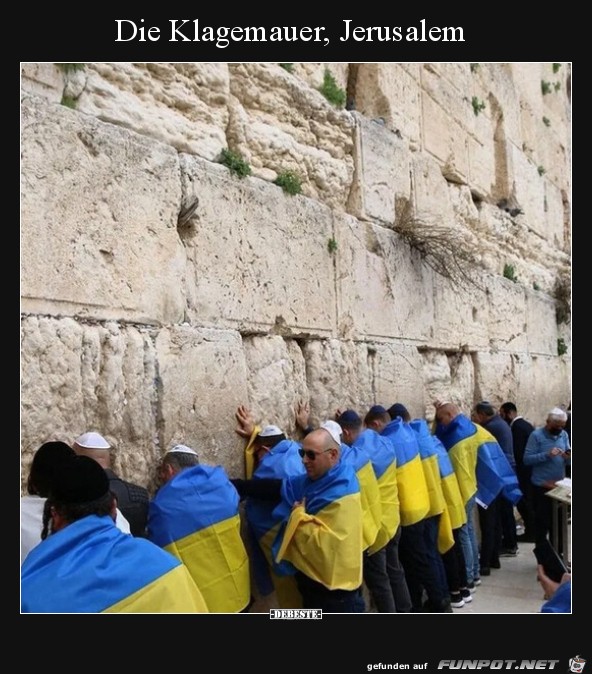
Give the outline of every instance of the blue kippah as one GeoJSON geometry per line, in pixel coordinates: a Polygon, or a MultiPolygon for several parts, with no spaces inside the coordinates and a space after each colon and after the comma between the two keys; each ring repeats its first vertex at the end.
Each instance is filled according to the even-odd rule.
{"type": "Polygon", "coordinates": [[[347,409],[336,419],[337,423],[342,427],[355,426],[361,425],[362,421],[359,415],[355,411],[351,409],[347,409]]]}
{"type": "Polygon", "coordinates": [[[384,414],[387,410],[381,405],[375,405],[370,408],[368,414],[384,414]]]}

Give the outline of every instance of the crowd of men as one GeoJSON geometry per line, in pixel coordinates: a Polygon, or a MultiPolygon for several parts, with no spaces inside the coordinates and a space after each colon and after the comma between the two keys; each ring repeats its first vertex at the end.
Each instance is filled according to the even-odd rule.
{"type": "MultiPolygon", "coordinates": [[[[496,410],[487,400],[475,404],[469,418],[452,402],[436,401],[434,423],[412,418],[403,404],[373,405],[363,416],[353,409],[341,410],[315,428],[310,425],[308,404],[299,404],[295,410],[298,438],[289,438],[277,425],[258,426],[248,408],[240,405],[236,413],[237,433],[245,439],[245,479],[230,479],[223,467],[202,464],[196,450],[182,443],[168,449],[157,468],[159,488],[152,498],[146,488],[121,480],[110,467],[112,447],[98,432],[84,433],[71,443],[47,442],[36,451],[28,476],[27,493],[21,500],[21,611],[28,612],[248,613],[256,596],[272,595],[280,608],[315,608],[330,613],[454,612],[470,602],[482,579],[501,567],[500,557],[516,555],[520,539],[547,546],[553,533],[552,501],[544,495],[566,476],[571,454],[570,438],[564,429],[569,418],[561,408],[552,408],[543,427],[534,429],[509,401],[496,410]],[[516,509],[525,527],[521,537],[517,535],[516,509]]],[[[539,579],[550,597],[552,584],[539,566],[539,579]]]]}

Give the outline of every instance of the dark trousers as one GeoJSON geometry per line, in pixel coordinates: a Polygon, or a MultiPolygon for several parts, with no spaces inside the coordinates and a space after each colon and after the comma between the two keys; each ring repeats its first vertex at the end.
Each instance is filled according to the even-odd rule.
{"type": "Polygon", "coordinates": [[[423,590],[427,595],[428,601],[431,606],[440,606],[449,599],[448,594],[448,588],[443,588],[431,564],[427,548],[425,530],[425,519],[412,525],[403,526],[399,548],[399,552],[411,598],[414,612],[423,611],[423,590]]]}
{"type": "Polygon", "coordinates": [[[338,589],[330,590],[323,585],[311,579],[301,572],[296,572],[296,582],[303,599],[303,608],[316,608],[328,613],[363,613],[365,610],[365,602],[360,588],[351,591],[338,589]]]}
{"type": "Polygon", "coordinates": [[[487,508],[478,505],[479,522],[481,531],[480,562],[481,568],[488,568],[492,565],[496,567],[499,565],[499,551],[501,543],[501,521],[499,517],[498,504],[498,499],[501,497],[496,497],[487,508]]]}
{"type": "Polygon", "coordinates": [[[398,547],[401,535],[401,526],[385,547],[370,555],[365,551],[363,559],[363,569],[364,581],[378,612],[391,613],[397,612],[404,613],[411,612],[411,601],[404,571],[399,559],[398,547]]]}
{"type": "Polygon", "coordinates": [[[535,514],[535,545],[542,545],[548,537],[551,543],[555,534],[557,538],[556,550],[561,556],[563,553],[562,526],[562,512],[559,513],[559,529],[556,533],[553,528],[553,499],[545,495],[549,491],[547,488],[533,485],[534,504],[535,514]]]}
{"type": "Polygon", "coordinates": [[[514,514],[514,506],[509,500],[502,496],[498,500],[499,517],[500,519],[502,535],[502,539],[501,544],[503,548],[513,549],[517,548],[516,526],[516,522],[514,514]]]}
{"type": "Polygon", "coordinates": [[[468,583],[467,576],[466,565],[459,533],[459,529],[453,529],[454,545],[447,552],[442,555],[442,558],[446,574],[448,585],[451,593],[458,593],[461,588],[466,588],[468,583]]]}

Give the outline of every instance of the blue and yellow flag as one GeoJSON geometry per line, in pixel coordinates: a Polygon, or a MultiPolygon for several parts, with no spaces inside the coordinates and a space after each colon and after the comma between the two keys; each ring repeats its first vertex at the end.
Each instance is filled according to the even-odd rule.
{"type": "Polygon", "coordinates": [[[381,516],[380,527],[374,542],[367,551],[372,554],[383,548],[394,536],[400,524],[399,496],[398,495],[396,454],[393,444],[371,429],[366,429],[359,434],[352,446],[364,450],[369,457],[377,480],[381,505],[381,516]]]}
{"type": "Polygon", "coordinates": [[[464,415],[459,413],[448,425],[436,424],[436,435],[441,440],[451,459],[465,505],[473,495],[486,508],[503,489],[504,496],[515,503],[520,498],[517,478],[501,448],[493,436],[481,426],[473,422],[464,415]]]}
{"type": "Polygon", "coordinates": [[[341,460],[352,465],[355,471],[359,482],[363,521],[363,549],[365,550],[374,544],[381,526],[382,510],[380,491],[379,487],[370,458],[365,449],[359,446],[351,446],[341,443],[341,460]]]}
{"type": "Polygon", "coordinates": [[[176,558],[145,539],[132,537],[121,532],[109,516],[90,515],[74,522],[44,540],[29,553],[21,568],[21,612],[43,613],[207,613],[208,609],[203,597],[184,565],[176,558]]]}
{"type": "Polygon", "coordinates": [[[324,475],[313,482],[307,475],[287,478],[282,487],[282,500],[273,513],[283,522],[273,545],[274,558],[279,573],[290,575],[298,570],[329,589],[355,590],[362,585],[362,515],[359,486],[353,467],[340,461],[324,475]],[[293,508],[294,503],[304,501],[304,505],[293,508]]]}
{"type": "MultiPolygon", "coordinates": [[[[245,514],[250,528],[264,556],[264,561],[258,555],[253,555],[252,560],[255,576],[264,582],[271,580],[276,593],[280,608],[302,608],[302,599],[292,576],[280,576],[274,571],[271,547],[279,529],[280,524],[273,516],[273,511],[278,503],[272,501],[251,497],[247,497],[245,505],[245,514]]],[[[264,454],[261,460],[252,473],[252,479],[283,479],[290,476],[302,475],[306,473],[302,460],[298,453],[299,443],[287,439],[281,441],[274,447],[264,454]]]]}
{"type": "Polygon", "coordinates": [[[413,525],[426,517],[430,509],[430,503],[428,489],[424,475],[419,448],[415,432],[398,417],[385,426],[381,434],[393,443],[397,458],[397,478],[402,526],[413,525]]]}
{"type": "Polygon", "coordinates": [[[148,526],[148,538],[174,555],[185,564],[203,595],[210,612],[236,613],[248,605],[250,598],[250,578],[247,552],[240,534],[239,506],[239,495],[221,466],[198,465],[183,470],[161,487],[149,505],[148,526]]]}
{"type": "MultiPolygon", "coordinates": [[[[454,545],[454,540],[452,523],[448,508],[440,467],[438,452],[435,442],[439,443],[444,453],[446,452],[437,439],[431,434],[426,421],[422,419],[415,419],[408,424],[417,435],[421,459],[430,499],[430,506],[429,517],[440,515],[438,522],[438,550],[442,555],[454,545]]],[[[458,492],[458,485],[450,464],[451,476],[455,481],[458,492]]],[[[462,504],[459,491],[459,504],[462,509],[462,504]]]]}

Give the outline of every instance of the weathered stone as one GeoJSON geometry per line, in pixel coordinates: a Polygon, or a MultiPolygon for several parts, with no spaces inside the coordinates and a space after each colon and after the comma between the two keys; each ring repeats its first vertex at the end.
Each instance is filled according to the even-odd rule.
{"type": "Polygon", "coordinates": [[[195,449],[204,463],[224,466],[231,477],[244,476],[244,441],[234,432],[236,408],[247,401],[247,374],[240,336],[235,332],[185,326],[179,326],[160,331],[156,340],[156,349],[158,362],[159,422],[161,454],[176,444],[183,443],[195,449]]]}
{"type": "Polygon", "coordinates": [[[254,178],[239,179],[222,166],[214,165],[194,157],[184,156],[182,160],[185,191],[199,197],[193,234],[185,240],[188,263],[187,286],[187,313],[190,321],[197,324],[233,328],[242,331],[275,332],[279,334],[301,334],[328,335],[333,333],[335,318],[334,274],[332,257],[328,249],[328,241],[333,237],[331,212],[322,204],[300,196],[287,198],[280,188],[254,178]]]}
{"type": "Polygon", "coordinates": [[[462,351],[452,352],[448,356],[444,351],[432,350],[422,351],[422,359],[423,363],[422,376],[424,384],[425,416],[430,422],[434,419],[435,409],[433,405],[435,401],[448,401],[457,403],[464,414],[470,414],[470,410],[473,403],[474,379],[474,373],[471,355],[462,351]]]}
{"type": "Polygon", "coordinates": [[[23,311],[53,314],[71,314],[102,319],[126,317],[128,321],[167,322],[182,319],[184,304],[181,282],[184,274],[185,256],[176,229],[181,191],[177,153],[169,147],[112,125],[105,124],[62,106],[49,105],[41,99],[26,98],[22,106],[21,290],[23,311]]]}
{"type": "Polygon", "coordinates": [[[113,458],[115,469],[125,478],[146,485],[152,479],[156,455],[154,406],[156,402],[155,376],[156,370],[156,356],[150,332],[112,323],[92,325],[81,323],[69,318],[56,319],[30,316],[23,318],[21,328],[21,444],[23,456],[29,459],[43,442],[56,439],[71,444],[78,435],[90,430],[100,432],[114,448],[113,458]]]}

